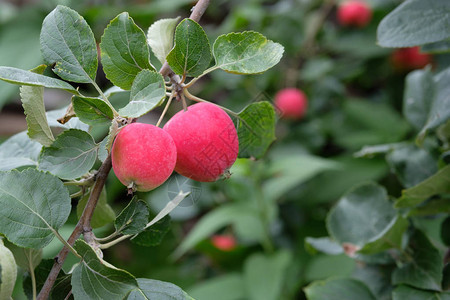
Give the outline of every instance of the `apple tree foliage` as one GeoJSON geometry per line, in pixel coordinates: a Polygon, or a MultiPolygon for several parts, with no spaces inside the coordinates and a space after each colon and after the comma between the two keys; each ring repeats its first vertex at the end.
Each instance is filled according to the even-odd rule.
{"type": "MultiPolygon", "coordinates": [[[[312,283],[304,289],[308,299],[450,299],[449,283],[450,267],[448,247],[450,229],[449,218],[450,167],[448,163],[450,128],[450,96],[449,91],[450,69],[447,64],[436,72],[429,66],[423,69],[410,72],[406,77],[402,113],[414,132],[410,139],[392,144],[373,145],[364,147],[354,155],[363,158],[383,156],[403,187],[399,196],[388,195],[386,187],[376,183],[364,183],[349,190],[327,214],[326,225],[330,236],[317,238],[308,237],[305,241],[306,247],[312,251],[335,255],[344,253],[363,265],[359,274],[352,278],[329,279],[312,283]],[[422,217],[438,220],[437,237],[433,237],[420,223],[422,217]]],[[[430,1],[406,0],[381,20],[377,30],[378,44],[383,47],[405,47],[420,46],[422,51],[432,53],[450,52],[448,19],[444,15],[450,13],[450,5],[448,1],[434,0],[430,1]]]]}
{"type": "MultiPolygon", "coordinates": [[[[44,20],[40,35],[41,52],[46,64],[29,71],[10,67],[0,67],[0,79],[20,86],[20,94],[26,116],[28,129],[10,138],[0,146],[0,233],[14,247],[27,252],[29,263],[24,266],[32,276],[23,282],[27,295],[35,297],[43,285],[54,263],[45,260],[31,264],[31,257],[39,256],[40,251],[56,237],[78,258],[70,273],[60,273],[50,294],[53,299],[62,299],[71,294],[77,299],[192,299],[189,295],[173,284],[156,280],[135,277],[125,270],[118,269],[103,259],[102,250],[125,238],[144,246],[157,245],[169,228],[168,213],[189,194],[182,191],[155,216],[150,216],[148,204],[135,198],[117,215],[107,202],[105,191],[101,192],[92,219],[84,231],[84,240],[78,239],[71,246],[58,232],[66,223],[73,209],[82,220],[93,198],[99,162],[107,163],[112,143],[120,128],[167,102],[168,96],[192,86],[199,77],[218,69],[237,74],[252,74],[261,73],[277,64],[283,55],[283,47],[256,32],[250,31],[220,35],[211,46],[204,29],[194,19],[161,19],[150,26],[147,35],[125,11],[113,19],[105,29],[98,48],[92,30],[83,17],[69,7],[59,5],[44,20]],[[44,89],[62,89],[73,95],[67,110],[45,112],[44,89]],[[163,65],[166,61],[179,80],[177,92],[154,67],[149,58],[154,54],[163,65]],[[115,87],[103,92],[95,82],[100,60],[106,76],[115,87]],[[130,91],[129,103],[119,109],[108,100],[112,94],[130,91]],[[109,133],[102,141],[96,141],[90,132],[93,127],[107,124],[110,128],[109,133]],[[92,237],[92,229],[113,223],[116,230],[107,237],[92,237]],[[97,90],[94,94],[82,94],[78,84],[90,84],[97,90]]],[[[275,110],[268,102],[253,103],[238,113],[233,113],[242,145],[240,157],[260,157],[274,140],[275,110]],[[266,117],[254,123],[252,119],[255,113],[266,117]]],[[[15,259],[0,238],[0,299],[9,299],[16,276],[15,259]]],[[[186,98],[195,97],[186,93],[186,98]]]]}
{"type": "MultiPolygon", "coordinates": [[[[74,299],[198,299],[249,300],[308,299],[314,300],[367,299],[450,299],[450,102],[449,25],[450,5],[447,0],[366,1],[374,7],[374,19],[367,28],[349,29],[336,26],[333,14],[337,1],[293,1],[227,1],[230,11],[216,31],[205,30],[192,19],[170,18],[158,20],[145,32],[138,27],[128,13],[121,13],[108,24],[97,48],[93,34],[82,17],[67,7],[59,6],[45,19],[41,33],[41,52],[46,63],[29,71],[10,67],[0,67],[0,79],[20,86],[20,94],[29,130],[15,135],[0,145],[0,234],[0,298],[10,296],[17,277],[15,264],[28,271],[23,279],[23,288],[29,299],[41,289],[55,264],[53,260],[41,259],[44,250],[59,240],[58,250],[67,242],[61,237],[68,226],[71,234],[75,215],[82,220],[92,192],[100,195],[89,226],[97,229],[105,225],[113,233],[101,231],[93,238],[89,231],[72,245],[70,265],[58,274],[51,292],[51,299],[63,299],[71,293],[74,299]],[[235,120],[240,142],[239,158],[231,170],[231,178],[200,189],[192,181],[181,181],[175,176],[155,191],[123,202],[121,211],[110,206],[105,188],[96,191],[95,184],[100,163],[106,162],[114,137],[123,125],[167,103],[174,85],[154,67],[166,61],[186,91],[198,86],[207,93],[226,94],[226,107],[242,107],[238,113],[229,112],[235,120]],[[136,277],[127,271],[116,268],[102,257],[102,251],[125,239],[136,245],[163,247],[164,257],[170,254],[176,263],[149,267],[189,278],[178,287],[171,283],[136,277]],[[248,90],[276,91],[284,80],[306,89],[310,100],[307,117],[299,123],[279,123],[275,132],[276,115],[270,101],[255,101],[248,105],[248,90]],[[394,48],[420,46],[421,51],[435,55],[434,65],[399,75],[389,69],[387,56],[394,48]],[[73,94],[70,107],[47,112],[44,106],[44,89],[59,89],[73,94]],[[237,247],[227,253],[214,248],[209,241],[211,235],[224,231],[237,237],[237,247]],[[173,220],[186,224],[184,237],[177,236],[176,244],[169,247],[162,240],[169,229],[169,213],[173,220]],[[114,87],[102,91],[98,86],[98,50],[105,75],[114,87]],[[93,131],[100,126],[110,127],[104,139],[94,138],[93,131]],[[126,95],[128,102],[118,107],[112,100],[115,95],[126,95]],[[270,36],[286,48],[253,31],[243,31],[253,27],[270,36]],[[202,86],[199,79],[205,76],[209,83],[202,86]],[[82,92],[89,85],[95,92],[82,92]],[[234,76],[263,73],[258,76],[234,76]]],[[[14,33],[19,34],[33,29],[23,21],[14,33]]],[[[178,90],[188,99],[197,99],[191,93],[178,90]]],[[[23,49],[28,41],[24,39],[15,46],[23,49]]],[[[211,15],[221,15],[216,8],[211,15]]]]}

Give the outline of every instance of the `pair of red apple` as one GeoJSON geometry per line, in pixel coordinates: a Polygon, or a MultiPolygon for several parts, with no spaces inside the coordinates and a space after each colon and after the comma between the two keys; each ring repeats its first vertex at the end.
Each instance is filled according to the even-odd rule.
{"type": "Polygon", "coordinates": [[[111,152],[112,164],[114,172],[120,181],[131,189],[139,191],[150,191],[164,183],[174,170],[180,174],[197,181],[206,182],[215,181],[230,168],[237,158],[239,145],[236,129],[231,119],[222,109],[211,103],[198,103],[188,107],[186,111],[180,111],[169,120],[162,129],[151,124],[135,123],[127,125],[120,131],[115,140],[111,152]]]}

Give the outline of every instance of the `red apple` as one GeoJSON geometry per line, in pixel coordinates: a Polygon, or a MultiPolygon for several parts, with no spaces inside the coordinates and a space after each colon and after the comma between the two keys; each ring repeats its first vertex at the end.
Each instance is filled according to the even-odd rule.
{"type": "Polygon", "coordinates": [[[166,181],[173,171],[176,163],[177,155],[176,145],[170,135],[162,129],[150,124],[132,123],[121,129],[114,142],[111,153],[112,165],[114,172],[119,180],[125,185],[133,190],[142,191],[149,191],[159,186],[166,181]]]}
{"type": "Polygon", "coordinates": [[[230,168],[237,158],[239,146],[237,133],[234,125],[231,119],[222,109],[211,103],[198,103],[188,107],[186,111],[181,111],[174,115],[165,125],[163,129],[171,135],[176,145],[177,151],[177,162],[175,167],[175,171],[184,176],[200,182],[209,182],[216,181],[230,168]]]}
{"type": "Polygon", "coordinates": [[[307,110],[307,98],[305,94],[301,90],[294,88],[288,88],[281,90],[275,95],[275,99],[274,103],[279,113],[281,118],[286,119],[298,120],[302,118],[305,114],[307,110]]]}
{"type": "Polygon", "coordinates": [[[339,23],[343,26],[365,27],[366,25],[370,23],[372,16],[372,10],[366,2],[359,0],[348,0],[339,5],[337,12],[337,16],[339,23]]]}
{"type": "Polygon", "coordinates": [[[432,62],[431,55],[422,53],[420,53],[420,47],[412,47],[410,48],[403,48],[397,49],[392,53],[391,57],[391,61],[395,69],[402,71],[408,71],[416,69],[419,69],[424,67],[432,62]]]}
{"type": "Polygon", "coordinates": [[[236,241],[234,237],[230,235],[215,235],[211,237],[211,241],[214,246],[218,249],[224,251],[231,251],[236,248],[236,241]]]}

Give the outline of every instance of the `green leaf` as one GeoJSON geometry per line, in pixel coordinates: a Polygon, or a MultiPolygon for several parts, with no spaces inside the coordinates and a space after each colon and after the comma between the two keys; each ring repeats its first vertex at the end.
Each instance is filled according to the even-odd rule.
{"type": "Polygon", "coordinates": [[[98,125],[110,124],[114,116],[113,112],[110,106],[106,102],[101,99],[97,98],[92,98],[73,96],[72,101],[73,107],[77,116],[81,121],[85,123],[93,126],[98,125]]]}
{"type": "Polygon", "coordinates": [[[450,12],[450,5],[449,1],[433,0],[424,1],[420,0],[409,0],[404,2],[384,18],[379,25],[377,33],[378,44],[384,47],[408,47],[436,42],[446,39],[450,37],[450,28],[446,17],[450,12]]]}
{"type": "MultiPolygon", "coordinates": [[[[72,275],[70,274],[65,274],[64,272],[60,272],[51,291],[51,296],[50,300],[62,299],[66,299],[72,292],[72,288],[71,281],[72,275]]],[[[46,277],[42,279],[44,284],[47,277],[46,277]]],[[[73,299],[73,296],[68,298],[69,299],[73,299]]],[[[37,289],[38,291],[41,289],[37,289]]]]}
{"type": "Polygon", "coordinates": [[[270,145],[275,139],[275,128],[276,120],[275,111],[272,105],[266,101],[253,103],[244,108],[239,114],[238,124],[236,125],[239,142],[239,158],[247,158],[251,157],[258,158],[262,157],[270,145]]]}
{"type": "Polygon", "coordinates": [[[282,57],[284,50],[283,46],[268,39],[258,32],[248,31],[240,33],[231,33],[219,36],[214,43],[213,48],[213,52],[216,62],[215,68],[220,68],[228,72],[238,74],[250,74],[261,73],[272,67],[278,63],[282,57]]]}
{"type": "Polygon", "coordinates": [[[360,281],[354,279],[346,278],[341,278],[337,279],[334,279],[322,281],[314,282],[306,287],[304,290],[306,294],[308,300],[338,300],[342,299],[351,300],[374,300],[376,299],[372,293],[366,285],[360,281]]]}
{"type": "Polygon", "coordinates": [[[113,84],[126,90],[130,89],[136,76],[141,70],[146,69],[154,70],[150,63],[149,56],[150,55],[145,35],[143,31],[137,26],[127,12],[123,12],[112,20],[105,30],[100,42],[101,56],[103,69],[107,77],[113,84]]]}
{"type": "Polygon", "coordinates": [[[17,168],[21,167],[30,166],[37,166],[38,162],[38,157],[40,152],[43,146],[37,142],[33,141],[28,137],[27,132],[23,131],[11,137],[5,141],[0,145],[0,171],[6,171],[17,168]]]}
{"type": "Polygon", "coordinates": [[[387,155],[386,159],[390,166],[397,176],[397,177],[404,187],[408,188],[416,185],[423,181],[437,172],[437,162],[429,152],[421,148],[418,148],[414,145],[405,145],[402,147],[398,147],[387,155]]]}
{"type": "Polygon", "coordinates": [[[134,277],[126,271],[119,269],[113,267],[101,260],[92,248],[82,240],[76,240],[74,247],[78,254],[82,256],[83,260],[74,268],[72,275],[72,291],[75,299],[122,299],[126,297],[130,291],[138,286],[138,283],[134,277]]]}
{"type": "Polygon", "coordinates": [[[118,112],[120,116],[136,118],[140,117],[161,104],[166,95],[164,80],[161,74],[148,70],[143,70],[138,73],[131,87],[130,102],[118,112]]]}
{"type": "Polygon", "coordinates": [[[174,41],[174,35],[176,26],[179,21],[180,17],[176,17],[178,18],[161,19],[155,22],[149,27],[147,35],[147,41],[153,52],[160,62],[163,63],[166,61],[166,57],[173,47],[174,41]]]}
{"type": "Polygon", "coordinates": [[[440,194],[449,193],[450,191],[450,186],[448,183],[450,180],[450,165],[447,165],[432,176],[415,186],[408,189],[402,191],[402,196],[396,201],[395,206],[398,208],[413,207],[419,204],[427,199],[432,196],[440,194]]]}
{"type": "Polygon", "coordinates": [[[392,300],[425,300],[423,299],[430,300],[450,300],[450,292],[443,292],[443,293],[428,291],[421,290],[405,285],[401,285],[394,289],[392,296],[392,300]]]}
{"type": "Polygon", "coordinates": [[[240,300],[246,298],[246,292],[243,280],[242,275],[238,273],[227,273],[227,274],[212,278],[195,285],[188,291],[191,296],[195,299],[203,299],[226,300],[240,300]]]}
{"type": "Polygon", "coordinates": [[[435,92],[435,86],[430,68],[426,68],[423,70],[417,70],[412,72],[407,75],[406,79],[403,103],[403,114],[409,122],[417,130],[422,129],[426,123],[435,92]]]}
{"type": "Polygon", "coordinates": [[[52,240],[55,232],[65,223],[69,215],[71,208],[71,202],[68,191],[60,180],[50,174],[41,172],[34,169],[27,169],[21,172],[16,171],[0,172],[0,206],[3,208],[0,211],[0,232],[4,234],[11,242],[19,246],[37,249],[42,248],[52,240]]]}
{"type": "Polygon", "coordinates": [[[114,222],[114,224],[116,231],[125,234],[136,234],[140,232],[144,229],[148,222],[149,218],[149,210],[146,203],[142,200],[138,200],[136,196],[135,196],[121,213],[119,214],[114,222]]]}
{"type": "Polygon", "coordinates": [[[43,75],[34,73],[30,71],[26,71],[24,70],[11,67],[6,67],[0,66],[0,79],[13,84],[34,86],[38,86],[50,88],[59,89],[65,90],[74,94],[79,94],[77,90],[73,88],[70,84],[61,80],[43,75]]]}
{"type": "Polygon", "coordinates": [[[408,247],[409,254],[412,252],[412,256],[407,262],[396,269],[392,275],[392,283],[395,285],[402,284],[406,284],[417,288],[437,291],[441,291],[442,274],[443,264],[441,256],[439,252],[422,232],[416,230],[410,239],[408,247]]]}
{"type": "Polygon", "coordinates": [[[78,178],[87,173],[93,166],[97,157],[98,146],[90,134],[84,131],[76,129],[70,129],[59,135],[54,143],[49,147],[44,147],[39,158],[39,170],[48,171],[60,178],[69,180],[78,178]]]}
{"type": "MultiPolygon", "coordinates": [[[[336,206],[332,208],[328,215],[326,224],[328,231],[334,240],[340,243],[347,243],[355,245],[358,248],[362,248],[367,244],[380,240],[384,243],[383,239],[387,234],[391,234],[390,230],[393,228],[397,221],[397,213],[389,199],[386,191],[383,187],[373,183],[365,183],[351,190],[339,200],[336,206]]],[[[401,234],[393,236],[394,242],[390,247],[399,247],[401,242],[401,234]]],[[[387,243],[384,248],[391,243],[387,243]]]]}
{"type": "Polygon", "coordinates": [[[40,38],[41,46],[41,52],[45,60],[48,65],[54,65],[53,70],[58,76],[65,80],[82,83],[94,83],[98,65],[97,48],[93,33],[84,18],[75,11],[65,6],[59,5],[43,20],[40,38]]]}
{"type": "Polygon", "coordinates": [[[286,251],[279,251],[274,254],[269,256],[258,253],[251,256],[245,261],[243,274],[244,284],[248,294],[248,299],[253,300],[265,299],[266,300],[275,300],[280,299],[280,295],[282,291],[284,280],[286,275],[286,271],[292,261],[292,255],[286,251]]]}
{"type": "Polygon", "coordinates": [[[450,198],[445,197],[439,198],[441,197],[437,198],[432,198],[420,205],[409,211],[408,216],[432,216],[443,213],[450,214],[450,198]]]}
{"type": "MultiPolygon", "coordinates": [[[[48,124],[45,112],[44,97],[44,88],[39,86],[20,86],[20,93],[22,104],[26,117],[28,132],[28,136],[33,140],[35,140],[45,146],[50,146],[55,139],[48,124]]],[[[31,71],[38,74],[42,74],[46,66],[40,66],[44,67],[31,71]]]]}
{"type": "Polygon", "coordinates": [[[315,238],[311,237],[306,237],[305,240],[305,246],[310,252],[319,251],[326,254],[332,255],[336,255],[341,254],[344,252],[342,246],[333,240],[328,237],[315,238]]]}
{"type": "Polygon", "coordinates": [[[284,156],[277,159],[273,159],[273,162],[266,171],[269,174],[273,174],[262,186],[265,197],[270,201],[275,201],[288,191],[318,174],[324,171],[337,168],[338,164],[331,161],[319,158],[314,156],[298,154],[299,155],[294,155],[284,156]]]}
{"type": "MultiPolygon", "coordinates": [[[[68,295],[71,290],[70,280],[72,275],[68,275],[63,272],[60,272],[51,291],[50,298],[48,298],[52,300],[59,299],[64,299],[68,295]]],[[[44,259],[37,267],[34,272],[35,273],[36,287],[37,293],[41,290],[52,268],[54,263],[54,259],[44,259]]],[[[28,297],[28,299],[32,299],[33,292],[32,289],[32,281],[29,273],[25,275],[23,281],[23,288],[25,293],[28,297]]]]}
{"type": "Polygon", "coordinates": [[[405,218],[398,216],[396,219],[394,224],[380,234],[372,241],[364,245],[362,249],[358,251],[358,253],[365,254],[375,254],[391,248],[395,248],[400,249],[402,245],[401,246],[403,235],[407,230],[409,223],[405,218]]]}
{"type": "Polygon", "coordinates": [[[2,238],[0,238],[0,299],[11,299],[16,280],[17,274],[17,268],[14,257],[12,253],[4,244],[2,238]]]}
{"type": "Polygon", "coordinates": [[[377,300],[392,300],[392,296],[393,286],[391,282],[392,267],[384,264],[368,263],[358,263],[355,268],[352,274],[352,278],[359,280],[365,284],[370,289],[377,300]]]}
{"type": "MultiPolygon", "coordinates": [[[[146,246],[146,247],[159,245],[166,234],[169,231],[171,222],[170,218],[167,214],[165,217],[155,223],[151,226],[142,231],[135,236],[131,238],[132,242],[142,246],[146,246]]],[[[150,219],[147,220],[150,221],[150,219]]]]}
{"type": "Polygon", "coordinates": [[[124,90],[121,88],[117,86],[112,86],[104,92],[104,95],[108,98],[109,98],[114,95],[121,93],[127,92],[129,91],[124,90]]]}
{"type": "MultiPolygon", "coordinates": [[[[92,218],[91,223],[92,228],[98,228],[106,225],[114,221],[116,216],[114,211],[111,207],[107,202],[107,195],[105,187],[101,193],[99,198],[98,203],[95,208],[92,218]]],[[[79,201],[77,207],[77,214],[78,218],[80,218],[86,205],[90,195],[90,192],[87,192],[79,201]]]]}
{"type": "Polygon", "coordinates": [[[448,40],[445,40],[437,42],[424,45],[421,47],[421,51],[426,53],[439,54],[446,53],[450,52],[450,40],[446,39],[448,40]]]}
{"type": "MultiPolygon", "coordinates": [[[[108,156],[109,153],[107,149],[106,150],[106,146],[108,142],[109,135],[108,135],[100,142],[98,152],[98,159],[102,162],[104,162],[108,156]]],[[[114,124],[114,121],[113,122],[114,124]]]]}
{"type": "Polygon", "coordinates": [[[431,101],[431,105],[427,111],[428,114],[426,122],[424,125],[417,138],[417,142],[421,144],[427,132],[431,129],[433,129],[446,122],[450,119],[450,86],[447,84],[450,79],[450,67],[433,77],[435,88],[435,93],[433,94],[434,98],[430,98],[426,101],[431,101]]]}
{"type": "Polygon", "coordinates": [[[6,240],[4,240],[6,246],[10,249],[14,256],[17,265],[25,270],[30,271],[30,267],[33,271],[39,263],[42,261],[42,249],[36,249],[19,247],[11,243],[6,240]]]}
{"type": "Polygon", "coordinates": [[[138,285],[138,289],[132,290],[128,296],[126,300],[146,300],[150,299],[165,300],[194,300],[189,295],[180,288],[172,283],[149,279],[139,278],[137,280],[138,285]]]}
{"type": "Polygon", "coordinates": [[[175,46],[166,57],[169,65],[176,74],[194,77],[201,75],[209,65],[211,60],[211,48],[206,34],[201,26],[191,19],[185,19],[176,26],[175,37],[175,46]]]}

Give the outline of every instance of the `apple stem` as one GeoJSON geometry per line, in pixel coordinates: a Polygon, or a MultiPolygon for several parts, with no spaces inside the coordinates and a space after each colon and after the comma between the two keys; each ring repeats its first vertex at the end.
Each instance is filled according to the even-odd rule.
{"type": "Polygon", "coordinates": [[[213,104],[217,106],[236,118],[240,118],[238,114],[231,110],[227,108],[211,102],[193,95],[185,88],[183,91],[183,94],[189,99],[196,102],[204,102],[213,104]]]}
{"type": "Polygon", "coordinates": [[[134,193],[135,192],[136,192],[137,187],[134,181],[132,181],[127,187],[128,191],[128,195],[133,195],[134,193]]]}
{"type": "Polygon", "coordinates": [[[157,122],[156,127],[160,127],[159,126],[161,123],[171,103],[173,99],[174,95],[175,94],[171,93],[168,100],[160,117],[158,121],[157,122]]]}

